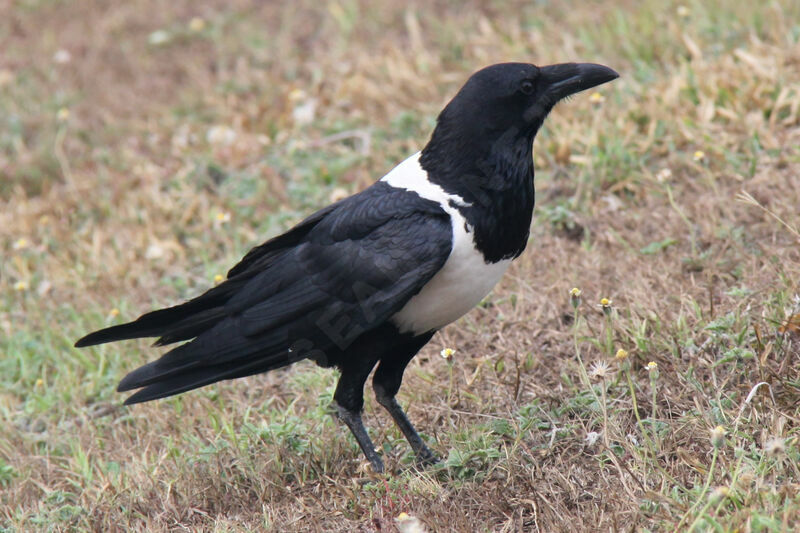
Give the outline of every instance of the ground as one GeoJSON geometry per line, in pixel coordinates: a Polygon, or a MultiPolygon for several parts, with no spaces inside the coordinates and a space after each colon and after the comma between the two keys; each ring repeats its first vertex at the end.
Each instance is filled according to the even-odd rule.
{"type": "Polygon", "coordinates": [[[355,2],[136,1],[130,2],[21,0],[0,5],[0,425],[0,530],[394,531],[399,513],[411,514],[429,531],[794,531],[800,522],[800,216],[800,3],[792,1],[582,2],[355,2]],[[190,297],[212,286],[245,251],[333,200],[365,187],[426,142],[438,111],[474,69],[508,59],[546,64],[574,60],[604,63],[621,72],[621,79],[558,105],[535,142],[537,206],[527,251],[479,308],[438,334],[410,365],[399,398],[432,448],[445,458],[441,467],[415,470],[408,445],[373,398],[367,398],[365,419],[393,474],[372,475],[350,434],[329,415],[335,373],[308,365],[209,387],[172,399],[126,408],[114,387],[127,372],[162,352],[139,340],[78,351],[71,344],[87,332],[190,297]]]}

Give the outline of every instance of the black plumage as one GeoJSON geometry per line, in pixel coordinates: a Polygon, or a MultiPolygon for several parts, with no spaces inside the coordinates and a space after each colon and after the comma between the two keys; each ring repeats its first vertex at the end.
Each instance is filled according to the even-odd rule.
{"type": "Polygon", "coordinates": [[[287,232],[253,249],[228,274],[228,280],[186,303],[146,314],[135,321],[94,332],[76,342],[79,347],[126,339],[158,336],[157,346],[187,341],[127,375],[118,386],[120,391],[140,389],[125,401],[130,404],[173,395],[215,382],[265,372],[304,359],[339,368],[341,374],[334,397],[341,419],[347,424],[376,471],[384,467],[361,422],[364,382],[377,364],[372,384],[378,401],[387,409],[422,463],[435,459],[395,400],[406,365],[439,328],[463,314],[490,290],[510,261],[522,252],[527,242],[534,201],[532,143],[543,119],[560,98],[617,77],[610,68],[588,64],[566,64],[540,68],[528,64],[511,63],[491,66],[474,74],[439,116],[431,140],[418,156],[414,155],[368,189],[316,212],[287,232]]]}

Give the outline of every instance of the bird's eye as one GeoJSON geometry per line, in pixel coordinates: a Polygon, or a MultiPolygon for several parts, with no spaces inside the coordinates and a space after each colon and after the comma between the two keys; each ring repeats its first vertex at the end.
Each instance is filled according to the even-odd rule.
{"type": "Polygon", "coordinates": [[[520,91],[524,94],[529,95],[533,93],[535,87],[533,81],[529,80],[523,80],[520,85],[520,91]]]}

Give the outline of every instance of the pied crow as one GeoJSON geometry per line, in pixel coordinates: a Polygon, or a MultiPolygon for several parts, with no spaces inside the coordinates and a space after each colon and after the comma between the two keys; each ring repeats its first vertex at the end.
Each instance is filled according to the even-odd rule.
{"type": "Polygon", "coordinates": [[[157,337],[156,346],[185,341],[158,359],[131,372],[119,383],[118,391],[138,390],[124,403],[131,404],[174,395],[222,380],[254,375],[309,358],[321,366],[339,368],[340,375],[334,396],[338,416],[348,427],[375,471],[383,472],[383,462],[362,424],[363,385],[376,365],[372,386],[378,402],[387,409],[422,464],[436,462],[436,457],[421,438],[395,399],[406,366],[437,330],[459,318],[484,298],[527,244],[534,203],[532,141],[547,115],[560,99],[619,77],[614,70],[598,64],[570,63],[539,67],[521,62],[491,65],[473,74],[440,114],[428,144],[363,191],[324,208],[282,234],[252,249],[229,273],[225,281],[186,303],[145,314],[132,322],[99,330],[78,340],[77,347],[142,337],[157,337]]]}

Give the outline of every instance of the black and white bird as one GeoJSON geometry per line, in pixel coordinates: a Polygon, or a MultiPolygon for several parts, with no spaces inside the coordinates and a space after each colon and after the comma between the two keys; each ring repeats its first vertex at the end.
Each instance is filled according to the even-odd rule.
{"type": "Polygon", "coordinates": [[[473,74],[442,111],[428,144],[365,190],[318,211],[283,234],[257,246],[229,271],[227,280],[186,303],[148,313],[134,321],[93,332],[75,343],[79,347],[139,337],[159,337],[156,346],[188,341],[168,351],[162,357],[129,373],[119,384],[118,391],[139,390],[124,402],[130,404],[171,396],[219,381],[273,370],[307,358],[325,367],[337,367],[341,373],[334,395],[337,412],[376,471],[383,471],[383,463],[362,423],[363,389],[369,374],[377,365],[372,382],[377,401],[387,409],[422,464],[436,460],[395,399],[407,364],[438,330],[465,314],[490,292],[512,262],[526,248],[534,203],[532,143],[546,116],[560,99],[619,77],[615,71],[602,65],[569,63],[540,67],[520,62],[491,65],[473,74]]]}

